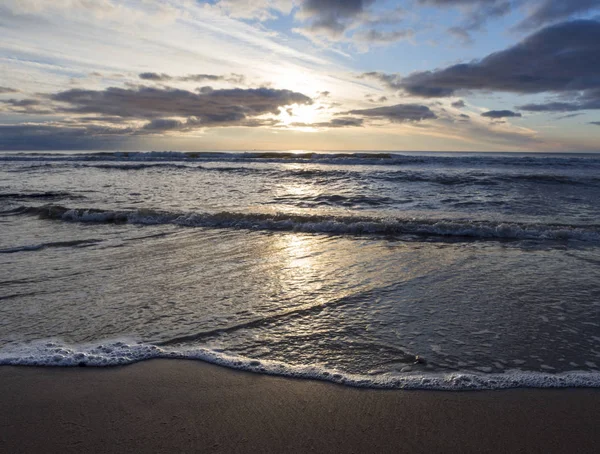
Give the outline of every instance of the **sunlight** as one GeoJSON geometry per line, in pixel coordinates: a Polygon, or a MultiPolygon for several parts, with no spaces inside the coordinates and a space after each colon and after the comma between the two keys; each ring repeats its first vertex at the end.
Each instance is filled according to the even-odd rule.
{"type": "Polygon", "coordinates": [[[318,112],[319,105],[301,105],[293,104],[295,105],[280,109],[279,119],[284,125],[293,127],[294,129],[299,128],[311,128],[311,125],[317,121],[318,112]]]}

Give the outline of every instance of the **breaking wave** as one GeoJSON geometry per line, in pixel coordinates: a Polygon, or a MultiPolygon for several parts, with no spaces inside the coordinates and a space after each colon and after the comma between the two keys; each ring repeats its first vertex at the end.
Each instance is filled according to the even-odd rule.
{"type": "Polygon", "coordinates": [[[575,240],[589,242],[600,242],[600,225],[579,225],[477,221],[445,219],[417,219],[383,218],[360,216],[333,216],[281,213],[245,213],[235,212],[201,213],[158,211],[145,209],[116,211],[110,210],[79,208],[71,208],[58,205],[45,205],[37,207],[27,207],[23,206],[0,213],[4,215],[36,215],[45,219],[87,223],[126,223],[144,225],[169,224],[188,227],[227,228],[253,230],[290,231],[344,235],[387,235],[394,236],[409,235],[470,238],[478,239],[539,240],[575,240]]]}
{"type": "Polygon", "coordinates": [[[386,373],[374,375],[349,374],[342,371],[314,365],[297,366],[275,361],[259,360],[230,355],[205,348],[166,347],[123,340],[73,346],[56,341],[40,341],[4,348],[0,353],[0,365],[72,367],[73,366],[106,367],[124,365],[157,358],[198,360],[231,368],[264,374],[329,381],[354,387],[388,389],[473,390],[482,390],[516,388],[533,388],[600,387],[600,373],[588,371],[572,371],[554,374],[543,372],[516,370],[510,370],[500,374],[464,372],[440,373],[427,372],[407,373],[386,373]]]}

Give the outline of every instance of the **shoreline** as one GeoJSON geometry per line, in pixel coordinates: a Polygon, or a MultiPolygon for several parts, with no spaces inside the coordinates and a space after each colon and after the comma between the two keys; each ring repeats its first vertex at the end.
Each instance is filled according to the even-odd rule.
{"type": "Polygon", "coordinates": [[[600,441],[597,423],[600,412],[600,389],[517,389],[485,391],[379,390],[350,387],[322,381],[266,375],[230,369],[196,360],[154,359],[130,365],[107,368],[58,368],[23,366],[0,366],[0,444],[10,453],[93,452],[400,452],[595,452],[600,441]]]}

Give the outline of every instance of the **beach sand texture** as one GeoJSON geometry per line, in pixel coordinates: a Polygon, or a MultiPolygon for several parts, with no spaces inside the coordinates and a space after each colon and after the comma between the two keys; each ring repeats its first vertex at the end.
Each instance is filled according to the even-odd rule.
{"type": "Polygon", "coordinates": [[[597,428],[600,414],[600,391],[595,389],[521,390],[454,392],[357,389],[324,382],[276,377],[232,370],[197,361],[171,360],[153,360],[118,368],[68,368],[0,367],[0,450],[4,453],[76,453],[309,452],[503,453],[508,452],[539,453],[598,453],[600,433],[597,428]]]}

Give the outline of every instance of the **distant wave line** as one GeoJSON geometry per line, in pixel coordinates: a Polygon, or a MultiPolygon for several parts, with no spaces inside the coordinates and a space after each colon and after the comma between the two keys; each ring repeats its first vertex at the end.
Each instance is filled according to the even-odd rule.
{"type": "Polygon", "coordinates": [[[274,162],[306,162],[340,164],[381,165],[429,164],[442,163],[446,165],[479,164],[490,164],[512,166],[550,166],[554,165],[567,166],[600,166],[600,155],[551,156],[547,154],[538,156],[528,155],[499,156],[495,155],[484,156],[483,154],[450,156],[446,155],[413,155],[406,153],[370,153],[366,152],[346,153],[326,153],[306,152],[302,153],[284,152],[242,152],[236,153],[208,152],[150,151],[148,152],[121,152],[76,154],[52,153],[28,153],[0,155],[0,161],[51,161],[88,162],[106,161],[129,162],[274,162]]]}

